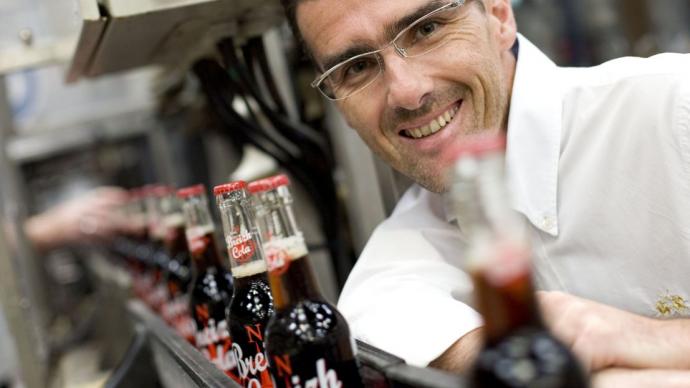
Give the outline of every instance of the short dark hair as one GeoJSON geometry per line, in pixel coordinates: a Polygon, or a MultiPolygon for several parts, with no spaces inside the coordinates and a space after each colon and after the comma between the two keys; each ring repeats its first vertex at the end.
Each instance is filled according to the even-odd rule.
{"type": "Polygon", "coordinates": [[[287,19],[290,27],[297,41],[306,49],[302,36],[300,32],[296,17],[297,6],[301,0],[281,0],[281,3],[284,8],[287,19]]]}
{"type": "MultiPolygon", "coordinates": [[[[307,46],[299,29],[299,26],[297,22],[297,8],[299,3],[307,0],[281,0],[281,3],[285,11],[286,16],[290,27],[296,40],[306,54],[308,56],[313,60],[311,53],[307,46]]],[[[475,3],[484,11],[486,10],[482,0],[478,1],[472,1],[475,3]]]]}

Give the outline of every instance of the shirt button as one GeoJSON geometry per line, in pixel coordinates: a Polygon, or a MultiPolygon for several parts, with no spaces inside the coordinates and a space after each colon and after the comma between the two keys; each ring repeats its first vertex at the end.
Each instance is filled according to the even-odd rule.
{"type": "Polygon", "coordinates": [[[549,230],[549,231],[554,228],[555,224],[553,217],[548,216],[544,216],[541,223],[544,230],[549,230]]]}

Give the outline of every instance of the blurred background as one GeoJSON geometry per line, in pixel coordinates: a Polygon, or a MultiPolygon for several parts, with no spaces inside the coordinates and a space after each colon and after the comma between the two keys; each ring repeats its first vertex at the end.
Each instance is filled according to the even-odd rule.
{"type": "MultiPolygon", "coordinates": [[[[108,283],[119,279],[102,277],[97,250],[71,245],[39,253],[25,240],[21,226],[27,218],[97,186],[112,185],[130,188],[161,182],[176,187],[204,182],[208,187],[234,179],[250,180],[286,171],[295,183],[299,223],[303,226],[322,287],[330,300],[334,301],[358,255],[375,226],[388,215],[408,183],[377,160],[324,100],[308,85],[315,75],[286,28],[278,0],[0,0],[0,223],[0,360],[0,387],[90,386],[95,381],[103,381],[125,352],[128,340],[112,323],[126,319],[108,283]]],[[[562,66],[588,66],[626,55],[648,56],[661,52],[690,52],[690,2],[686,0],[513,0],[520,31],[562,66]]]]}

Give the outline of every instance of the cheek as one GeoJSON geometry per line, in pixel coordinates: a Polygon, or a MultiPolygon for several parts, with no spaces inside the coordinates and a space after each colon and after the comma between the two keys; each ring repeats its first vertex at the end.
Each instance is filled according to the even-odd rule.
{"type": "Polygon", "coordinates": [[[378,127],[380,114],[381,114],[375,103],[370,102],[358,104],[353,101],[352,103],[342,104],[339,107],[346,121],[351,128],[355,129],[362,138],[366,139],[373,138],[379,133],[378,127]]]}

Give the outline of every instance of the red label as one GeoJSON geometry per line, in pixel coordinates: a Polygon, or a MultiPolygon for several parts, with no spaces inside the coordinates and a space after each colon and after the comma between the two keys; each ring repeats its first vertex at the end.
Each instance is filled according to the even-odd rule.
{"type": "Polygon", "coordinates": [[[250,240],[250,241],[236,245],[231,248],[231,256],[236,260],[241,263],[245,262],[252,258],[255,250],[254,242],[250,240]]]}
{"type": "Polygon", "coordinates": [[[202,236],[200,237],[191,239],[189,242],[189,248],[192,255],[197,256],[203,253],[206,249],[210,242],[210,238],[207,236],[202,236]]]}
{"type": "Polygon", "coordinates": [[[273,249],[268,249],[266,252],[266,259],[268,270],[272,274],[277,275],[281,275],[285,273],[289,267],[290,263],[290,258],[285,250],[273,249]]]}
{"type": "Polygon", "coordinates": [[[231,238],[230,256],[238,262],[243,263],[249,261],[253,257],[255,250],[255,244],[250,233],[245,233],[231,238]]]}
{"type": "Polygon", "coordinates": [[[486,269],[486,277],[490,284],[499,287],[504,286],[516,280],[522,278],[530,273],[530,268],[529,251],[520,247],[509,245],[499,246],[495,255],[492,259],[490,267],[486,269]]]}

